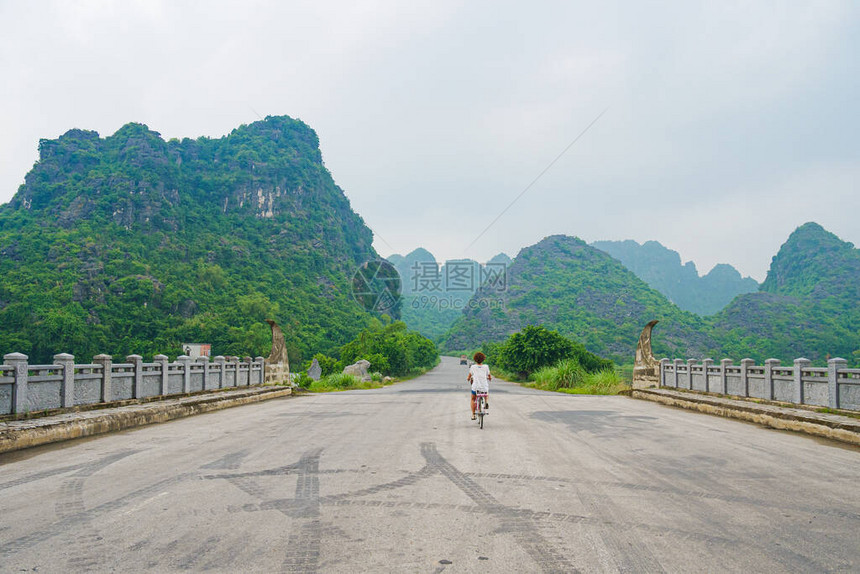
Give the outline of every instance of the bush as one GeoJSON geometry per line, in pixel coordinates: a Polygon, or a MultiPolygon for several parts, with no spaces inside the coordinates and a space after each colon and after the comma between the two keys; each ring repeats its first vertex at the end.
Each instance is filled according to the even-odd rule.
{"type": "Polygon", "coordinates": [[[438,351],[434,343],[419,333],[408,331],[405,323],[398,321],[384,326],[378,321],[360,333],[358,337],[341,348],[340,361],[343,365],[351,364],[362,358],[369,360],[375,370],[387,375],[400,376],[408,375],[420,368],[429,368],[435,365],[438,358],[438,351]]]}
{"type": "Polygon", "coordinates": [[[301,371],[296,377],[293,382],[298,386],[305,389],[309,388],[314,381],[314,380],[305,373],[301,371]]]}
{"type": "Polygon", "coordinates": [[[521,374],[525,376],[543,367],[552,366],[560,360],[570,356],[573,352],[573,344],[556,331],[551,331],[542,326],[530,326],[525,327],[522,331],[513,334],[504,342],[499,350],[497,359],[501,367],[521,374]]]}
{"type": "MultiPolygon", "coordinates": [[[[513,334],[499,346],[485,345],[485,354],[493,357],[502,369],[517,373],[523,378],[545,367],[555,367],[564,359],[574,360],[579,368],[587,372],[594,372],[612,367],[613,363],[589,352],[582,344],[569,340],[556,331],[551,331],[542,326],[529,325],[519,332],[513,334]]],[[[575,376],[571,370],[568,375],[575,376]]],[[[572,366],[565,367],[570,370],[572,366]]]]}
{"type": "Polygon", "coordinates": [[[374,353],[365,355],[361,358],[366,360],[371,363],[371,368],[375,371],[381,373],[386,372],[390,372],[390,367],[388,359],[383,355],[379,353],[374,353]]]}
{"type": "Polygon", "coordinates": [[[321,368],[321,376],[326,376],[337,373],[342,371],[343,365],[339,364],[338,360],[318,352],[313,358],[317,360],[321,368]]]}

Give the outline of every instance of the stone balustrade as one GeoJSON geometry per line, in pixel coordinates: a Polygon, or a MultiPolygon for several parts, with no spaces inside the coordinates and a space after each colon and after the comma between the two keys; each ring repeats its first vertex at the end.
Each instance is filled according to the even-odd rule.
{"type": "Polygon", "coordinates": [[[208,357],[200,357],[196,361],[184,355],[171,362],[166,355],[156,355],[151,363],[144,362],[140,355],[128,355],[123,362],[114,362],[110,355],[95,356],[92,363],[76,364],[74,356],[67,354],[54,355],[54,365],[29,365],[27,356],[17,352],[4,355],[4,364],[0,366],[0,415],[21,413],[159,396],[186,394],[192,392],[263,384],[265,380],[265,362],[263,358],[217,356],[210,362],[208,357]]]}
{"type": "Polygon", "coordinates": [[[717,363],[708,358],[702,361],[676,359],[673,361],[665,358],[660,361],[660,386],[744,397],[851,410],[860,410],[860,369],[848,368],[846,360],[839,358],[829,359],[827,367],[811,367],[809,359],[797,358],[792,366],[782,366],[778,359],[767,359],[764,365],[755,365],[753,359],[743,359],[738,366],[727,358],[717,363]]]}

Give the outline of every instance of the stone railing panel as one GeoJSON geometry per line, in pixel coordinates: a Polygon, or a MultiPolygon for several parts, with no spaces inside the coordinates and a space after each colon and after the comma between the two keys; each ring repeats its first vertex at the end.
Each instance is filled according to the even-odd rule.
{"type": "Polygon", "coordinates": [[[94,364],[87,364],[75,365],[73,405],[77,406],[81,405],[97,403],[101,400],[103,374],[102,365],[93,363],[94,364]]]}
{"type": "Polygon", "coordinates": [[[131,363],[113,363],[111,370],[111,401],[124,400],[134,398],[134,387],[135,365],[131,363]]]}
{"type": "Polygon", "coordinates": [[[845,408],[855,410],[860,410],[860,369],[844,369],[839,372],[838,380],[839,386],[839,393],[841,408],[845,408]]]}
{"type": "Polygon", "coordinates": [[[162,377],[161,364],[157,362],[151,363],[141,363],[141,398],[156,396],[161,395],[162,377]]]}
{"type": "Polygon", "coordinates": [[[0,413],[7,413],[12,411],[15,380],[15,376],[14,367],[3,365],[0,368],[0,413]]]}
{"type": "Polygon", "coordinates": [[[723,359],[718,366],[709,358],[701,362],[663,359],[659,363],[659,379],[661,387],[686,389],[816,406],[856,410],[860,410],[860,369],[848,369],[845,359],[829,359],[827,368],[810,367],[807,359],[795,359],[793,366],[781,365],[777,359],[768,359],[764,365],[755,365],[751,359],[743,359],[738,366],[728,359],[723,359]]]}
{"type": "Polygon", "coordinates": [[[110,355],[97,355],[92,363],[75,364],[73,355],[63,354],[55,355],[53,365],[29,365],[27,356],[19,353],[11,353],[4,356],[4,364],[0,365],[0,415],[15,414],[122,400],[143,398],[239,386],[260,385],[265,379],[265,363],[263,358],[216,357],[214,363],[204,360],[196,362],[182,355],[171,363],[165,355],[156,355],[152,363],[145,363],[140,355],[129,355],[123,363],[115,363],[110,355]]]}
{"type": "Polygon", "coordinates": [[[184,392],[184,365],[177,363],[170,363],[168,366],[168,389],[167,394],[180,394],[184,392]]]}

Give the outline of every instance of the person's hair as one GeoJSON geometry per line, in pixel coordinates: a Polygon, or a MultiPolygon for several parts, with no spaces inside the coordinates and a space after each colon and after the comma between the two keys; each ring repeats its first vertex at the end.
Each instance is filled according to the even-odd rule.
{"type": "Polygon", "coordinates": [[[476,352],[473,358],[476,363],[481,364],[482,364],[486,357],[485,356],[482,352],[476,352]]]}

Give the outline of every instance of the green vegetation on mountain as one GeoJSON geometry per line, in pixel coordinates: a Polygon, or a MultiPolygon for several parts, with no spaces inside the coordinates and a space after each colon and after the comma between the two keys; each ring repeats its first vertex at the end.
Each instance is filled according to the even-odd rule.
{"type": "Polygon", "coordinates": [[[583,343],[589,351],[625,364],[632,361],[640,331],[649,320],[660,319],[651,345],[658,357],[734,359],[749,357],[760,363],[769,358],[777,358],[787,364],[801,355],[821,365],[829,357],[839,356],[860,364],[860,251],[815,224],[807,224],[794,231],[774,259],[761,292],[738,295],[722,312],[706,319],[681,310],[645,284],[617,260],[575,238],[555,235],[521,251],[508,271],[508,287],[502,292],[479,291],[474,297],[495,301],[497,305],[465,311],[448,333],[444,345],[447,350],[474,348],[486,342],[497,342],[528,325],[544,325],[583,343]]]}
{"type": "Polygon", "coordinates": [[[404,256],[395,253],[386,259],[400,272],[403,294],[403,299],[401,307],[401,319],[412,329],[435,341],[440,341],[468,305],[470,300],[488,273],[504,272],[512,260],[503,252],[495,256],[485,266],[471,259],[452,260],[441,263],[426,249],[418,248],[404,256]]]}
{"type": "Polygon", "coordinates": [[[320,351],[331,352],[350,341],[367,325],[370,317],[350,296],[350,280],[357,266],[373,256],[372,235],[324,166],[316,133],[304,123],[287,117],[269,117],[220,137],[166,141],[142,124],[128,124],[106,139],[91,131],[71,130],[56,140],[40,141],[40,158],[11,202],[0,209],[0,352],[24,352],[37,362],[49,361],[55,352],[72,352],[84,360],[95,354],[179,354],[181,342],[209,342],[214,354],[267,354],[270,344],[269,328],[262,320],[273,317],[283,328],[292,360],[320,351]]]}
{"type": "Polygon", "coordinates": [[[486,303],[471,305],[456,322],[447,336],[444,345],[449,350],[474,348],[486,341],[499,341],[529,325],[542,324],[584,344],[588,351],[619,362],[630,362],[640,331],[649,320],[662,319],[660,335],[654,342],[655,353],[668,356],[690,352],[700,354],[716,346],[706,333],[703,320],[697,316],[680,310],[662,295],[649,287],[617,260],[577,238],[565,236],[550,236],[535,245],[522,249],[508,269],[506,288],[496,290],[482,289],[475,294],[475,299],[483,299],[486,303]]]}
{"type": "Polygon", "coordinates": [[[860,251],[815,223],[806,223],[793,232],[773,259],[766,279],[760,288],[762,292],[740,296],[713,319],[713,333],[721,342],[726,355],[734,358],[748,356],[759,361],[772,357],[787,361],[802,356],[820,363],[830,357],[839,356],[860,365],[860,251]]]}
{"type": "Polygon", "coordinates": [[[648,241],[641,245],[631,240],[625,241],[599,241],[591,243],[591,245],[615,257],[647,284],[661,293],[683,310],[690,311],[703,316],[713,315],[722,309],[738,295],[757,291],[760,285],[750,277],[743,278],[735,268],[726,264],[719,264],[704,276],[700,276],[693,261],[682,265],[680,255],[655,241],[648,241]]]}

